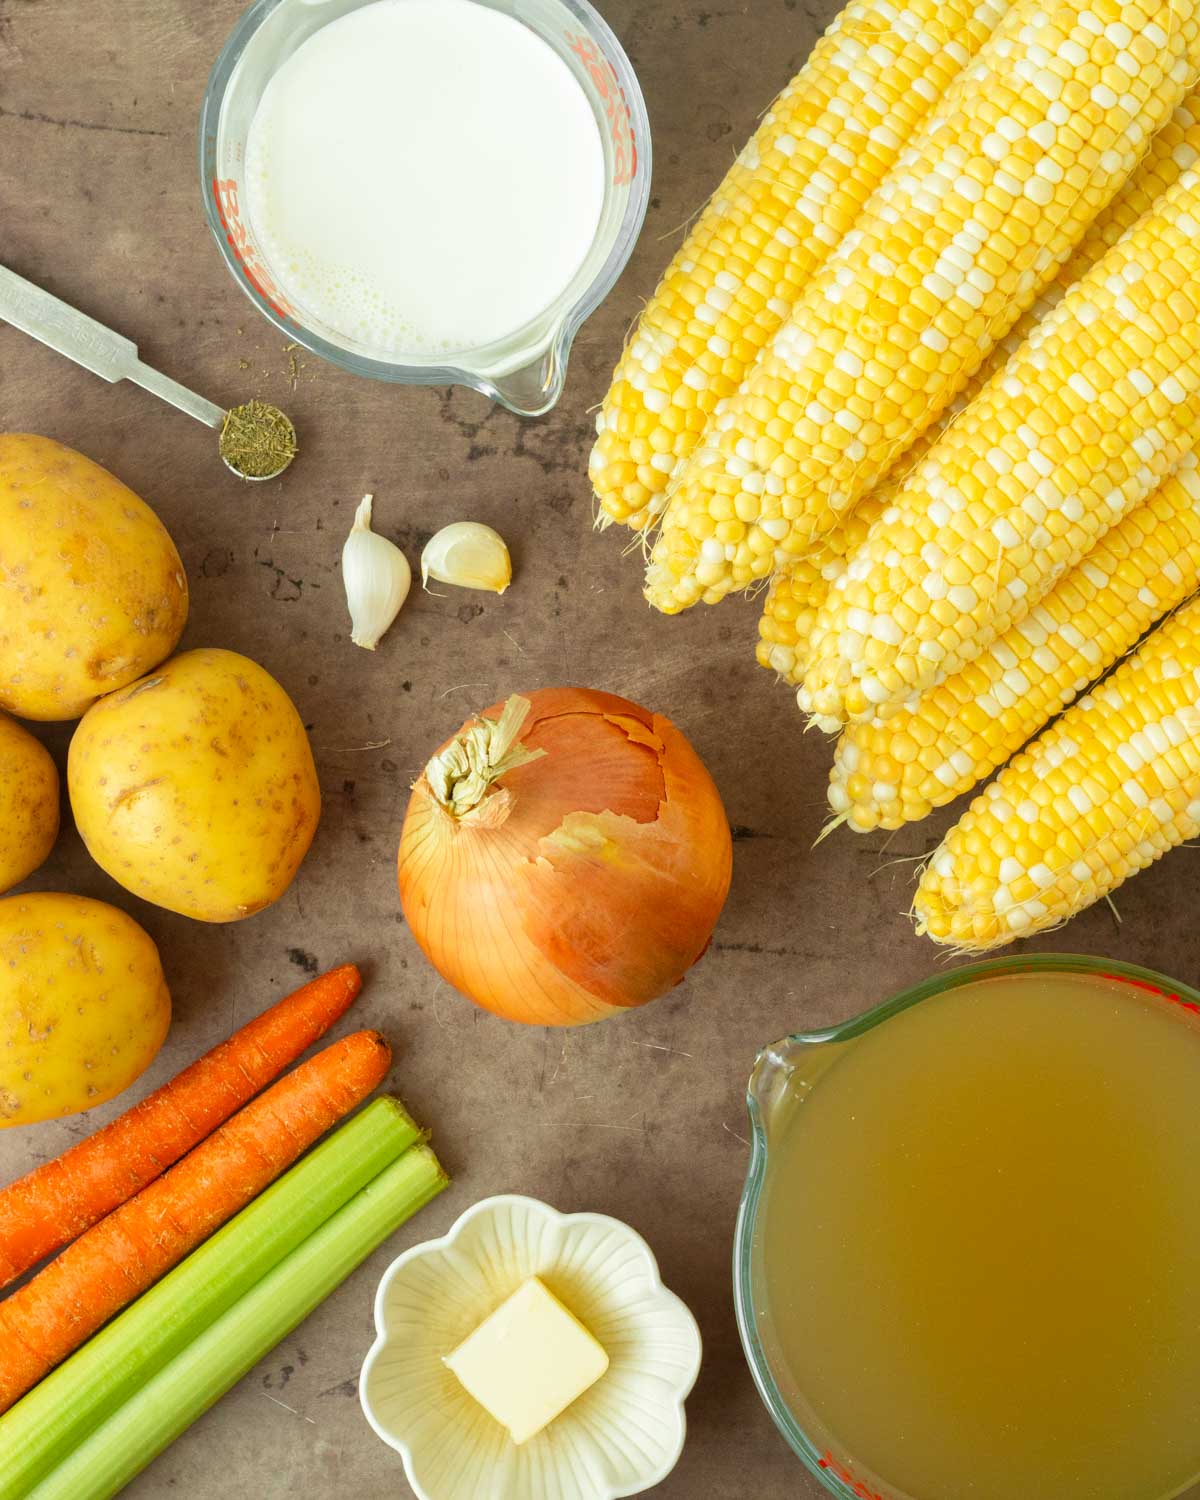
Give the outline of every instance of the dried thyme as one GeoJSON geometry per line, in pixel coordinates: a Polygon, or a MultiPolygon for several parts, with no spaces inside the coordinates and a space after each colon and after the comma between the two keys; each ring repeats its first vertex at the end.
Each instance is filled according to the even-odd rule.
{"type": "Polygon", "coordinates": [[[283,412],[268,403],[252,400],[227,412],[222,425],[220,437],[220,455],[233,470],[244,477],[253,479],[273,477],[288,466],[297,453],[297,439],[293,424],[283,412]]]}

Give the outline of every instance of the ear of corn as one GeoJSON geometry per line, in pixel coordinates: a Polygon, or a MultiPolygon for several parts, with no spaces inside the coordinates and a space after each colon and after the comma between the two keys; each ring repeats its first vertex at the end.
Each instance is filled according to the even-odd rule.
{"type": "Polygon", "coordinates": [[[1074,705],[980,794],[932,855],[913,902],[918,931],[966,952],[982,951],[1059,924],[1109,892],[1171,848],[1200,834],[1200,601],[1192,601],[1161,625],[1100,687],[1074,705]]]}
{"type": "MultiPolygon", "coordinates": [[[[827,535],[791,562],[771,581],[760,620],[758,660],[793,685],[802,684],[810,662],[809,644],[821,609],[835,584],[845,571],[848,561],[866,542],[874,525],[891,506],[905,480],[988,379],[1022,343],[1013,330],[996,347],[984,372],[979,372],[933,427],[929,429],[900,457],[890,474],[854,504],[827,535]]],[[[1033,321],[1055,304],[1044,296],[1027,315],[1033,321]]]]}
{"type": "Polygon", "coordinates": [[[823,267],[675,481],[647,574],[649,602],[668,614],[765,577],[820,538],[939,414],[1070,254],[1089,224],[1113,197],[1196,77],[1197,13],[1149,0],[1119,5],[1098,0],[1018,0],[866,206],[852,230],[823,267]]]}
{"type": "Polygon", "coordinates": [[[775,576],[769,588],[760,620],[757,660],[792,685],[800,683],[808,664],[808,643],[819,611],[831,587],[844,570],[846,557],[864,543],[871,527],[887,507],[895,487],[887,480],[863,497],[848,516],[822,542],[775,576]]]}
{"type": "Polygon", "coordinates": [[[1073,566],[1103,532],[1155,488],[1191,446],[1200,414],[1200,173],[1189,171],[1065,297],[927,455],[835,583],[813,629],[810,664],[798,699],[807,712],[840,722],[890,716],[915,694],[956,672],[1026,613],[1066,569],[1073,566]]]}
{"type": "MultiPolygon", "coordinates": [[[[1200,161],[1200,88],[1193,87],[1189,89],[1170,118],[1154,136],[1146,152],[1122,188],[1091,225],[1065,269],[1045,294],[1057,301],[1074,280],[1078,280],[1096,265],[1139,218],[1151,211],[1156,201],[1200,161]]],[[[1036,316],[1036,309],[1019,324],[1023,336],[1030,331],[1036,316]]]]}
{"type": "Polygon", "coordinates": [[[839,738],[829,788],[829,807],[854,830],[895,829],[950,802],[987,777],[1136,642],[1148,628],[1200,588],[1200,476],[1194,454],[1188,454],[1176,475],[1120,522],[1051,590],[1028,616],[960,672],[920,696],[915,705],[883,723],[849,724],[839,738]]]}
{"type": "MultiPolygon", "coordinates": [[[[975,376],[969,387],[925,434],[899,459],[892,473],[856,502],[823,539],[794,560],[772,579],[760,620],[757,659],[792,685],[802,684],[810,662],[809,644],[821,609],[848,562],[866,542],[874,525],[890,507],[906,478],[987,379],[975,376]]],[[[1014,353],[1019,346],[1011,331],[993,353],[1014,353]]]]}
{"type": "Polygon", "coordinates": [[[805,65],[775,102],[675,255],[624,350],[599,417],[589,473],[605,519],[641,528],[657,514],[674,466],[691,453],[718,402],[736,391],[747,368],[786,317],[807,281],[849,228],[864,203],[957,72],[972,58],[1008,6],[1008,0],[852,0],[816,45],[805,65]]]}
{"type": "Polygon", "coordinates": [[[886,509],[904,477],[916,466],[963,408],[977,395],[1074,282],[1086,273],[1180,176],[1200,161],[1200,91],[1192,90],[1151,144],[1151,148],[1119,194],[1093,224],[1062,273],[998,345],[936,424],[927,430],[899,460],[887,478],[872,489],[814,550],[796,559],[772,581],[760,621],[757,660],[794,686],[802,680],[808,664],[807,644],[818,613],[834,581],[844,570],[846,557],[858,549],[871,526],[886,509]]]}

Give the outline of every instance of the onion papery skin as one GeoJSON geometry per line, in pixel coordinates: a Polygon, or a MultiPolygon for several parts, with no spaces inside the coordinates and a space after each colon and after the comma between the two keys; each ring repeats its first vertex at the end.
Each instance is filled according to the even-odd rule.
{"type": "MultiPolygon", "coordinates": [[[[482,1007],[516,1022],[561,1026],[588,1023],[648,1002],[675,986],[706,949],[727,895],[733,866],[730,829],[716,785],[684,735],[667,719],[612,694],[568,686],[523,694],[532,706],[516,742],[544,755],[504,773],[474,815],[458,820],[436,800],[423,773],[413,790],[402,830],[398,864],[400,897],[405,917],[424,953],[449,983],[482,1007]]],[[[498,720],[503,704],[485,710],[484,717],[498,720]]]]}

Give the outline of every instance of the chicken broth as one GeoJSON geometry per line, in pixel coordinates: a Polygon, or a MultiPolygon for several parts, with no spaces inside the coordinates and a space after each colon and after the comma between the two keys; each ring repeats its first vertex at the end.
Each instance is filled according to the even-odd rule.
{"type": "Polygon", "coordinates": [[[804,1058],[769,1128],[770,1158],[754,1249],[757,1321],[776,1383],[804,1427],[827,1438],[827,1463],[861,1493],[931,1500],[1161,1500],[1184,1493],[1200,1474],[1200,1428],[1194,1409],[1200,1382],[1200,1019],[1179,1003],[1099,975],[1029,973],[980,980],[926,999],[850,1041],[830,1044],[837,1055],[803,1087],[804,1058]]]}

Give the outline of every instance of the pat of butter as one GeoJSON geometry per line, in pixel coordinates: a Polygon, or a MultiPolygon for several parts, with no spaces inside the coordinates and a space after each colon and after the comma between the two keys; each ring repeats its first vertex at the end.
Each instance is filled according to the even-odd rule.
{"type": "Polygon", "coordinates": [[[553,1294],[538,1277],[529,1278],[443,1361],[473,1398],[509,1431],[514,1442],[520,1445],[537,1434],[604,1374],[610,1362],[604,1349],[580,1321],[553,1294]]]}

